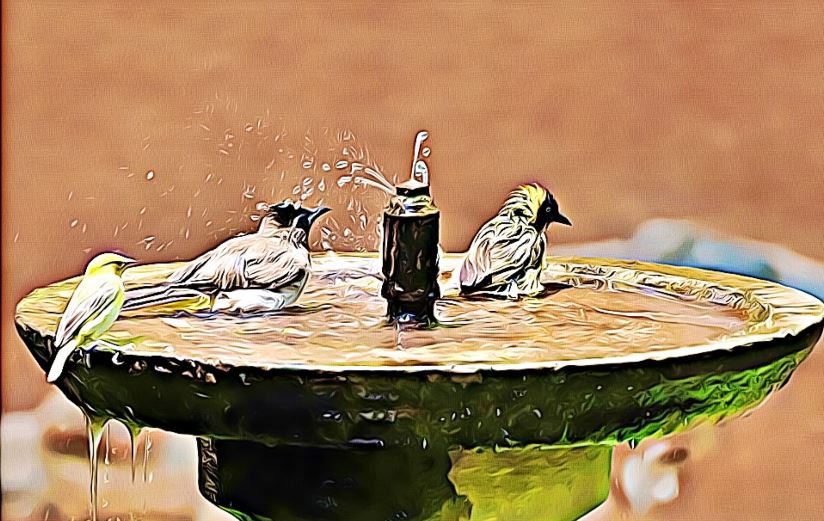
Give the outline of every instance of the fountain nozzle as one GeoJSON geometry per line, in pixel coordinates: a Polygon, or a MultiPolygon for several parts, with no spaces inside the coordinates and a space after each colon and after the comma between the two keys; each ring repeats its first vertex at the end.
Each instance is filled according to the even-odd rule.
{"type": "Polygon", "coordinates": [[[441,296],[437,280],[438,276],[439,212],[432,199],[429,188],[429,169],[422,157],[428,157],[429,149],[422,146],[429,134],[425,130],[417,133],[415,141],[411,178],[396,186],[396,195],[390,201],[383,215],[382,267],[383,281],[381,294],[387,301],[387,313],[390,319],[401,321],[415,321],[429,324],[436,322],[434,314],[434,303],[441,296]]]}

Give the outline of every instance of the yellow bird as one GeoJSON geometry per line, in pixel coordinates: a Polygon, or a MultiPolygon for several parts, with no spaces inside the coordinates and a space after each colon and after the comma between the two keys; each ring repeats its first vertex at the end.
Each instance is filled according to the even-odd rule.
{"type": "Polygon", "coordinates": [[[90,349],[92,344],[109,329],[118,316],[124,301],[125,292],[121,276],[126,267],[134,263],[133,259],[114,253],[97,254],[88,264],[83,277],[71,297],[60,321],[54,340],[55,356],[47,376],[47,382],[55,382],[61,375],[66,362],[76,348],[90,349]]]}

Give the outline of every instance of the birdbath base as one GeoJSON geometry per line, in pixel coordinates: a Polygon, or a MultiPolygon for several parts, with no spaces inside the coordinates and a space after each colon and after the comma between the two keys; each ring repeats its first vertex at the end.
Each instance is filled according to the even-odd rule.
{"type": "Polygon", "coordinates": [[[307,521],[315,520],[344,521],[356,519],[360,521],[417,520],[435,521],[468,520],[472,521],[539,517],[545,521],[573,521],[594,508],[606,498],[608,492],[611,448],[607,446],[568,448],[534,447],[502,450],[486,449],[464,450],[433,446],[398,448],[367,447],[350,449],[299,447],[271,447],[253,442],[199,438],[200,468],[200,488],[204,496],[239,519],[248,520],[307,521]]]}

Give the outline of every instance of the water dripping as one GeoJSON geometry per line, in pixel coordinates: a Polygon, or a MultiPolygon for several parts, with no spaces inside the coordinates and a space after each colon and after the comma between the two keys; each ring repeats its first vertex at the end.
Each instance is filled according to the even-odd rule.
{"type": "Polygon", "coordinates": [[[111,421],[105,425],[105,437],[104,452],[104,483],[110,483],[110,476],[109,472],[110,466],[110,457],[111,445],[110,441],[111,435],[111,421]]]}
{"type": "Polygon", "coordinates": [[[129,434],[130,442],[130,460],[131,478],[133,484],[135,480],[136,470],[136,463],[138,446],[141,429],[128,423],[126,426],[129,434]]]}
{"type": "Polygon", "coordinates": [[[90,499],[91,521],[97,521],[98,516],[97,499],[97,490],[98,460],[97,455],[104,428],[108,420],[90,416],[84,413],[86,422],[88,445],[90,469],[90,499]]]}
{"type": "Polygon", "coordinates": [[[147,431],[145,436],[143,458],[143,466],[142,471],[143,483],[147,482],[148,478],[148,464],[150,452],[152,447],[152,443],[150,435],[148,431],[147,431]]]}

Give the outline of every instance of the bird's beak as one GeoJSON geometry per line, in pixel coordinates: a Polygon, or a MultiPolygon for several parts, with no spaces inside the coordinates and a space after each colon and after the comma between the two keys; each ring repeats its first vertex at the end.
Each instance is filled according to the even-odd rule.
{"type": "Polygon", "coordinates": [[[127,257],[124,256],[121,261],[121,263],[125,266],[130,266],[136,264],[138,261],[134,259],[127,257]]]}
{"type": "Polygon", "coordinates": [[[321,216],[326,213],[330,211],[331,209],[327,207],[322,206],[317,208],[313,209],[308,212],[308,219],[310,226],[321,216]]]}
{"type": "Polygon", "coordinates": [[[569,226],[573,225],[572,224],[570,220],[565,216],[559,212],[556,212],[555,216],[553,218],[553,222],[555,222],[569,226]]]}

